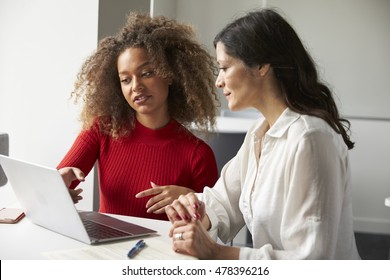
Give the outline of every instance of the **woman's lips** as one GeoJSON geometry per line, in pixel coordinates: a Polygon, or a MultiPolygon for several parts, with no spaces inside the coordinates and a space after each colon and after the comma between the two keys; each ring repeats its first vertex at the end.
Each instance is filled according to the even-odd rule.
{"type": "Polygon", "coordinates": [[[138,104],[139,105],[144,103],[148,100],[150,96],[142,95],[138,96],[134,98],[134,103],[138,104]]]}

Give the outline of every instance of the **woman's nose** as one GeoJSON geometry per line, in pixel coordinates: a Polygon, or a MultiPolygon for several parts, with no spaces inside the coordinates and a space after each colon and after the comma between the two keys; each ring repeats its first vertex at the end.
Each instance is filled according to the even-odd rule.
{"type": "Polygon", "coordinates": [[[138,80],[140,79],[134,78],[132,80],[132,90],[133,92],[137,92],[142,91],[143,87],[142,83],[138,80]]]}
{"type": "Polygon", "coordinates": [[[221,74],[219,73],[216,79],[216,80],[215,84],[217,88],[223,88],[224,84],[223,83],[223,79],[221,78],[221,74]]]}

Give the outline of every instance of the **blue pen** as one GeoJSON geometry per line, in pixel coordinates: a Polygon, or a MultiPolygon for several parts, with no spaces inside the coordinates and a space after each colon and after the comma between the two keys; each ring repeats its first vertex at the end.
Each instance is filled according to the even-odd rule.
{"type": "Polygon", "coordinates": [[[127,255],[129,258],[133,258],[137,252],[141,250],[141,249],[145,247],[146,243],[145,244],[144,240],[139,240],[130,250],[127,255]]]}

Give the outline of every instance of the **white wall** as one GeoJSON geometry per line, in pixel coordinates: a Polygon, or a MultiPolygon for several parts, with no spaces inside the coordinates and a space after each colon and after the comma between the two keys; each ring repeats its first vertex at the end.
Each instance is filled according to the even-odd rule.
{"type": "Polygon", "coordinates": [[[365,117],[384,118],[390,119],[390,89],[388,82],[390,75],[390,0],[331,0],[323,1],[301,0],[268,0],[267,6],[274,7],[279,7],[293,25],[315,59],[321,71],[322,76],[332,87],[339,100],[344,115],[365,117]]]}
{"type": "Polygon", "coordinates": [[[385,206],[384,202],[386,197],[390,197],[390,171],[389,167],[390,151],[390,121],[383,121],[359,119],[351,119],[352,131],[352,138],[356,143],[355,148],[350,151],[350,155],[353,191],[354,226],[357,231],[366,232],[385,233],[390,234],[390,208],[385,206]]]}
{"type": "MultiPolygon", "coordinates": [[[[84,59],[95,49],[97,44],[98,8],[98,0],[71,0],[63,1],[41,0],[0,0],[0,131],[7,132],[10,138],[10,156],[34,162],[52,167],[56,166],[68,150],[80,128],[78,120],[78,108],[69,99],[77,73],[84,59]]],[[[92,180],[88,179],[84,186],[85,200],[77,206],[87,210],[92,207],[92,180]]]]}
{"type": "Polygon", "coordinates": [[[151,16],[159,16],[161,15],[172,18],[176,18],[177,6],[178,0],[150,0],[150,12],[151,16]]]}
{"type": "Polygon", "coordinates": [[[149,13],[150,11],[150,0],[99,0],[99,10],[98,39],[100,40],[107,36],[115,35],[122,27],[126,22],[127,16],[130,11],[134,12],[149,13]]]}

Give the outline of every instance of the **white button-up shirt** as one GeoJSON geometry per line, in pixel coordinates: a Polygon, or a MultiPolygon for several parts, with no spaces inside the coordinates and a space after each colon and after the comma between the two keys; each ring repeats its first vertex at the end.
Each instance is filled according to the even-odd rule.
{"type": "Polygon", "coordinates": [[[302,115],[286,109],[269,131],[267,122],[262,118],[256,122],[248,132],[243,144],[235,157],[226,164],[222,170],[220,179],[213,188],[206,188],[200,198],[206,202],[206,210],[212,225],[210,232],[217,232],[219,238],[224,242],[231,241],[245,224],[251,233],[253,240],[253,248],[240,248],[240,259],[359,259],[354,237],[351,197],[350,170],[347,147],[342,138],[322,119],[306,115],[302,115]]]}

